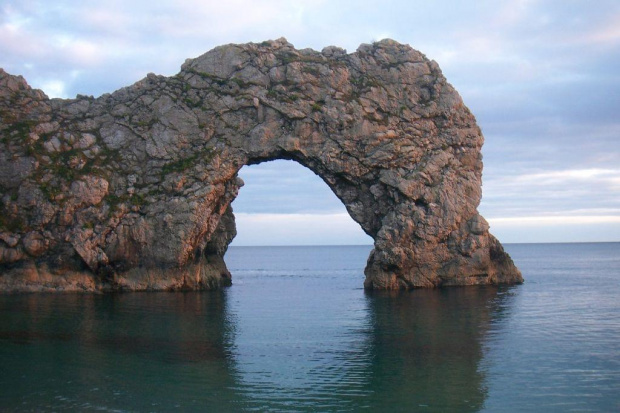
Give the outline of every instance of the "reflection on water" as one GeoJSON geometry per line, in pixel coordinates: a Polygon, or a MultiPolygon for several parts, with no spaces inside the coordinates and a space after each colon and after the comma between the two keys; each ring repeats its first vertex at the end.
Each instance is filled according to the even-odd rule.
{"type": "Polygon", "coordinates": [[[185,293],[157,293],[102,295],[21,295],[0,297],[0,363],[3,373],[0,379],[0,410],[34,411],[67,409],[80,410],[168,411],[173,408],[190,410],[209,405],[225,405],[234,401],[234,394],[226,389],[234,388],[229,355],[234,325],[226,319],[226,295],[220,292],[207,294],[185,293]]]}
{"type": "Polygon", "coordinates": [[[1,407],[8,410],[56,410],[61,409],[143,411],[191,410],[213,407],[219,411],[252,410],[356,410],[362,408],[380,409],[387,406],[405,410],[418,407],[475,411],[481,407],[485,393],[478,364],[482,355],[481,340],[491,319],[498,316],[497,306],[507,295],[492,288],[484,288],[423,291],[397,294],[365,294],[360,290],[349,290],[357,298],[350,301],[313,299],[301,296],[295,291],[257,306],[231,306],[229,292],[185,293],[152,293],[109,295],[34,295],[6,296],[1,299],[0,357],[3,373],[0,383],[1,407]]]}
{"type": "Polygon", "coordinates": [[[374,324],[370,330],[373,360],[370,387],[373,391],[371,407],[378,408],[387,405],[395,405],[401,408],[414,410],[424,407],[434,411],[478,411],[483,405],[486,393],[484,377],[479,368],[480,361],[483,356],[483,342],[490,324],[496,319],[504,316],[504,310],[509,308],[510,290],[491,287],[474,287],[439,290],[423,290],[405,293],[374,292],[367,297],[374,324]]]}
{"type": "Polygon", "coordinates": [[[197,294],[154,294],[93,296],[76,294],[58,295],[29,295],[8,297],[11,307],[3,310],[9,313],[6,321],[12,323],[14,329],[0,331],[0,338],[18,344],[34,344],[38,342],[73,342],[83,348],[98,348],[136,356],[145,356],[171,362],[191,362],[225,358],[224,345],[225,337],[228,333],[224,310],[225,294],[213,294],[208,296],[197,294]]]}

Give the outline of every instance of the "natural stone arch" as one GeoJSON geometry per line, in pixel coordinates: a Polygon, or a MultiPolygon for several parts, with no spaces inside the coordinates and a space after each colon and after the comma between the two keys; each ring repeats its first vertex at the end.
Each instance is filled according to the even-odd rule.
{"type": "Polygon", "coordinates": [[[242,184],[236,173],[245,165],[276,159],[292,159],[312,170],[327,183],[356,222],[376,241],[365,271],[367,288],[392,289],[446,285],[521,282],[521,275],[477,211],[481,195],[481,147],[484,140],[474,118],[434,62],[413,49],[390,40],[362,46],[352,55],[332,46],[320,52],[296,49],[283,39],[257,44],[227,45],[185,62],[180,73],[169,78],[150,74],[134,85],[96,99],[80,96],[72,100],[49,100],[39,91],[29,89],[22,79],[1,73],[0,92],[6,150],[0,156],[3,214],[21,225],[4,222],[0,244],[3,288],[30,289],[50,288],[143,289],[216,288],[231,282],[222,257],[235,234],[234,218],[230,205],[242,184]]]}

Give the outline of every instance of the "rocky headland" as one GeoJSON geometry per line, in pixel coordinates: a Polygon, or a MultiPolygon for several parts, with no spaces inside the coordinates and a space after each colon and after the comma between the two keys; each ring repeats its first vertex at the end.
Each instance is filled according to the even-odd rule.
{"type": "Polygon", "coordinates": [[[517,283],[523,278],[477,211],[481,196],[483,136],[473,116],[435,63],[411,47],[389,40],[362,45],[352,54],[332,45],[319,52],[309,49],[297,50],[284,39],[257,44],[225,45],[185,62],[177,76],[167,77],[152,74],[130,86],[97,98],[79,95],[74,99],[50,99],[41,91],[30,88],[22,77],[0,72],[0,291],[76,291],[214,289],[232,283],[223,257],[236,232],[231,204],[243,183],[236,174],[243,166],[276,159],[293,159],[318,174],[341,200],[351,216],[375,242],[367,263],[365,288],[392,289],[454,285],[517,283]]]}

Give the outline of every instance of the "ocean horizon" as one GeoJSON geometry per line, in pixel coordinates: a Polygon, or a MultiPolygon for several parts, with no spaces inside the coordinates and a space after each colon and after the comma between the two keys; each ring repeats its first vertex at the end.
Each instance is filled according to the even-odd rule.
{"type": "MultiPolygon", "coordinates": [[[[287,244],[259,245],[237,245],[231,244],[228,248],[241,247],[323,247],[356,246],[364,246],[373,247],[373,244],[287,244]]],[[[567,242],[502,242],[502,245],[518,245],[529,244],[533,245],[548,244],[609,244],[620,243],[620,241],[571,241],[567,242]]]]}

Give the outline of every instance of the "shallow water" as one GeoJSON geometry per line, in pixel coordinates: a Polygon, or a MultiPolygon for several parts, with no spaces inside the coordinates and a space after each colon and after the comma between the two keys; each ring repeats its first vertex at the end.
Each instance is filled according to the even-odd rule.
{"type": "Polygon", "coordinates": [[[362,289],[363,269],[370,247],[232,247],[226,256],[235,284],[225,291],[193,293],[135,293],[102,295],[56,294],[0,296],[0,411],[350,411],[365,410],[416,411],[619,411],[620,403],[620,243],[606,244],[538,244],[506,246],[527,280],[521,286],[452,288],[395,293],[367,293],[362,289]]]}

